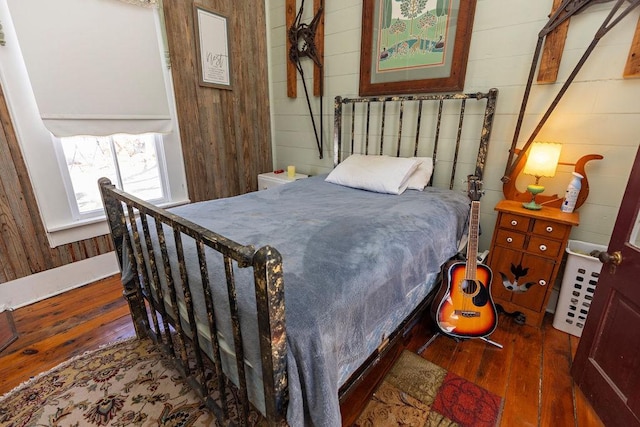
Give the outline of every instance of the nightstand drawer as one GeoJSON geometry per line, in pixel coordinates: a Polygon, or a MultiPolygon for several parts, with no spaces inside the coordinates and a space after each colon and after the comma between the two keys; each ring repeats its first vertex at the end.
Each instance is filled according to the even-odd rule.
{"type": "Polygon", "coordinates": [[[528,244],[527,249],[529,252],[546,257],[555,258],[560,252],[562,246],[561,242],[533,235],[532,235],[528,244]]]}
{"type": "Polygon", "coordinates": [[[562,239],[569,228],[569,226],[549,221],[539,219],[535,221],[533,229],[533,233],[543,236],[558,239],[562,239]]]}
{"type": "Polygon", "coordinates": [[[530,219],[523,216],[507,213],[503,213],[500,217],[500,221],[499,226],[502,228],[516,230],[524,232],[528,231],[530,219]]]}
{"type": "Polygon", "coordinates": [[[520,233],[510,230],[498,229],[496,235],[496,239],[495,244],[507,247],[520,248],[524,248],[525,235],[520,233]]]}

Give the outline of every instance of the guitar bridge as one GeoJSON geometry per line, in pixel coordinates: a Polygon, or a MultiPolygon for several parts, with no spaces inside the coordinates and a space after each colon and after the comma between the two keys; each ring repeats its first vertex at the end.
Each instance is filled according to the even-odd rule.
{"type": "Polygon", "coordinates": [[[455,314],[460,316],[466,318],[480,317],[481,313],[477,311],[459,310],[455,310],[455,314]]]}

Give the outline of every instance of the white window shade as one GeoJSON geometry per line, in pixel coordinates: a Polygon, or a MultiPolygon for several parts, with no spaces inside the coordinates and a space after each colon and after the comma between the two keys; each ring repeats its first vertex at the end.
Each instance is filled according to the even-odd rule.
{"type": "Polygon", "coordinates": [[[93,135],[100,136],[121,133],[140,134],[149,132],[166,133],[171,132],[171,121],[163,72],[162,49],[159,45],[157,11],[111,0],[8,0],[8,5],[41,117],[46,127],[56,136],[93,135]]]}

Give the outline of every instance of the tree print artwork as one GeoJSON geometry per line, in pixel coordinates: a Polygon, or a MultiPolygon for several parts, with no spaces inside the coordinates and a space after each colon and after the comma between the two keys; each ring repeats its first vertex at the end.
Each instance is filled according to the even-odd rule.
{"type": "Polygon", "coordinates": [[[445,58],[445,51],[447,47],[447,35],[449,28],[449,23],[451,0],[380,0],[380,6],[378,43],[377,72],[394,71],[410,68],[418,68],[443,65],[445,58]]]}
{"type": "Polygon", "coordinates": [[[439,92],[454,92],[463,90],[473,22],[477,0],[374,0],[362,2],[363,13],[361,47],[359,92],[360,96],[368,96],[439,92]]]}

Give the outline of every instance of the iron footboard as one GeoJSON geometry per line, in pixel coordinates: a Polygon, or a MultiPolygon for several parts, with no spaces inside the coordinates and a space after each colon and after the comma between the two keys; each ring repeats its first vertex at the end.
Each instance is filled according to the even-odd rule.
{"type": "Polygon", "coordinates": [[[113,240],[123,277],[124,292],[138,337],[149,337],[169,355],[190,384],[201,396],[221,422],[228,423],[233,403],[225,399],[215,399],[211,396],[226,396],[229,380],[223,371],[216,323],[214,313],[214,301],[209,284],[208,265],[211,261],[207,253],[213,250],[222,256],[230,307],[238,377],[239,417],[241,425],[249,418],[250,407],[244,363],[244,349],[238,311],[234,266],[253,269],[256,298],[265,403],[266,421],[271,425],[283,425],[288,401],[287,382],[287,360],[282,259],[278,251],[268,246],[256,250],[251,246],[244,246],[115,188],[108,178],[100,178],[99,184],[113,240]],[[192,239],[196,246],[200,268],[201,284],[189,283],[184,258],[183,239],[192,239]],[[192,296],[193,286],[201,286],[207,310],[207,325],[196,324],[192,296]],[[177,273],[171,265],[165,243],[168,239],[173,239],[179,266],[177,273]],[[201,351],[202,326],[212,346],[211,364],[204,359],[205,351],[201,351]],[[178,309],[171,312],[165,307],[168,300],[171,307],[178,307],[179,292],[187,309],[188,321],[182,320],[178,309]],[[208,369],[215,373],[213,381],[207,378],[208,369]],[[151,242],[159,242],[160,254],[151,242]]]}

